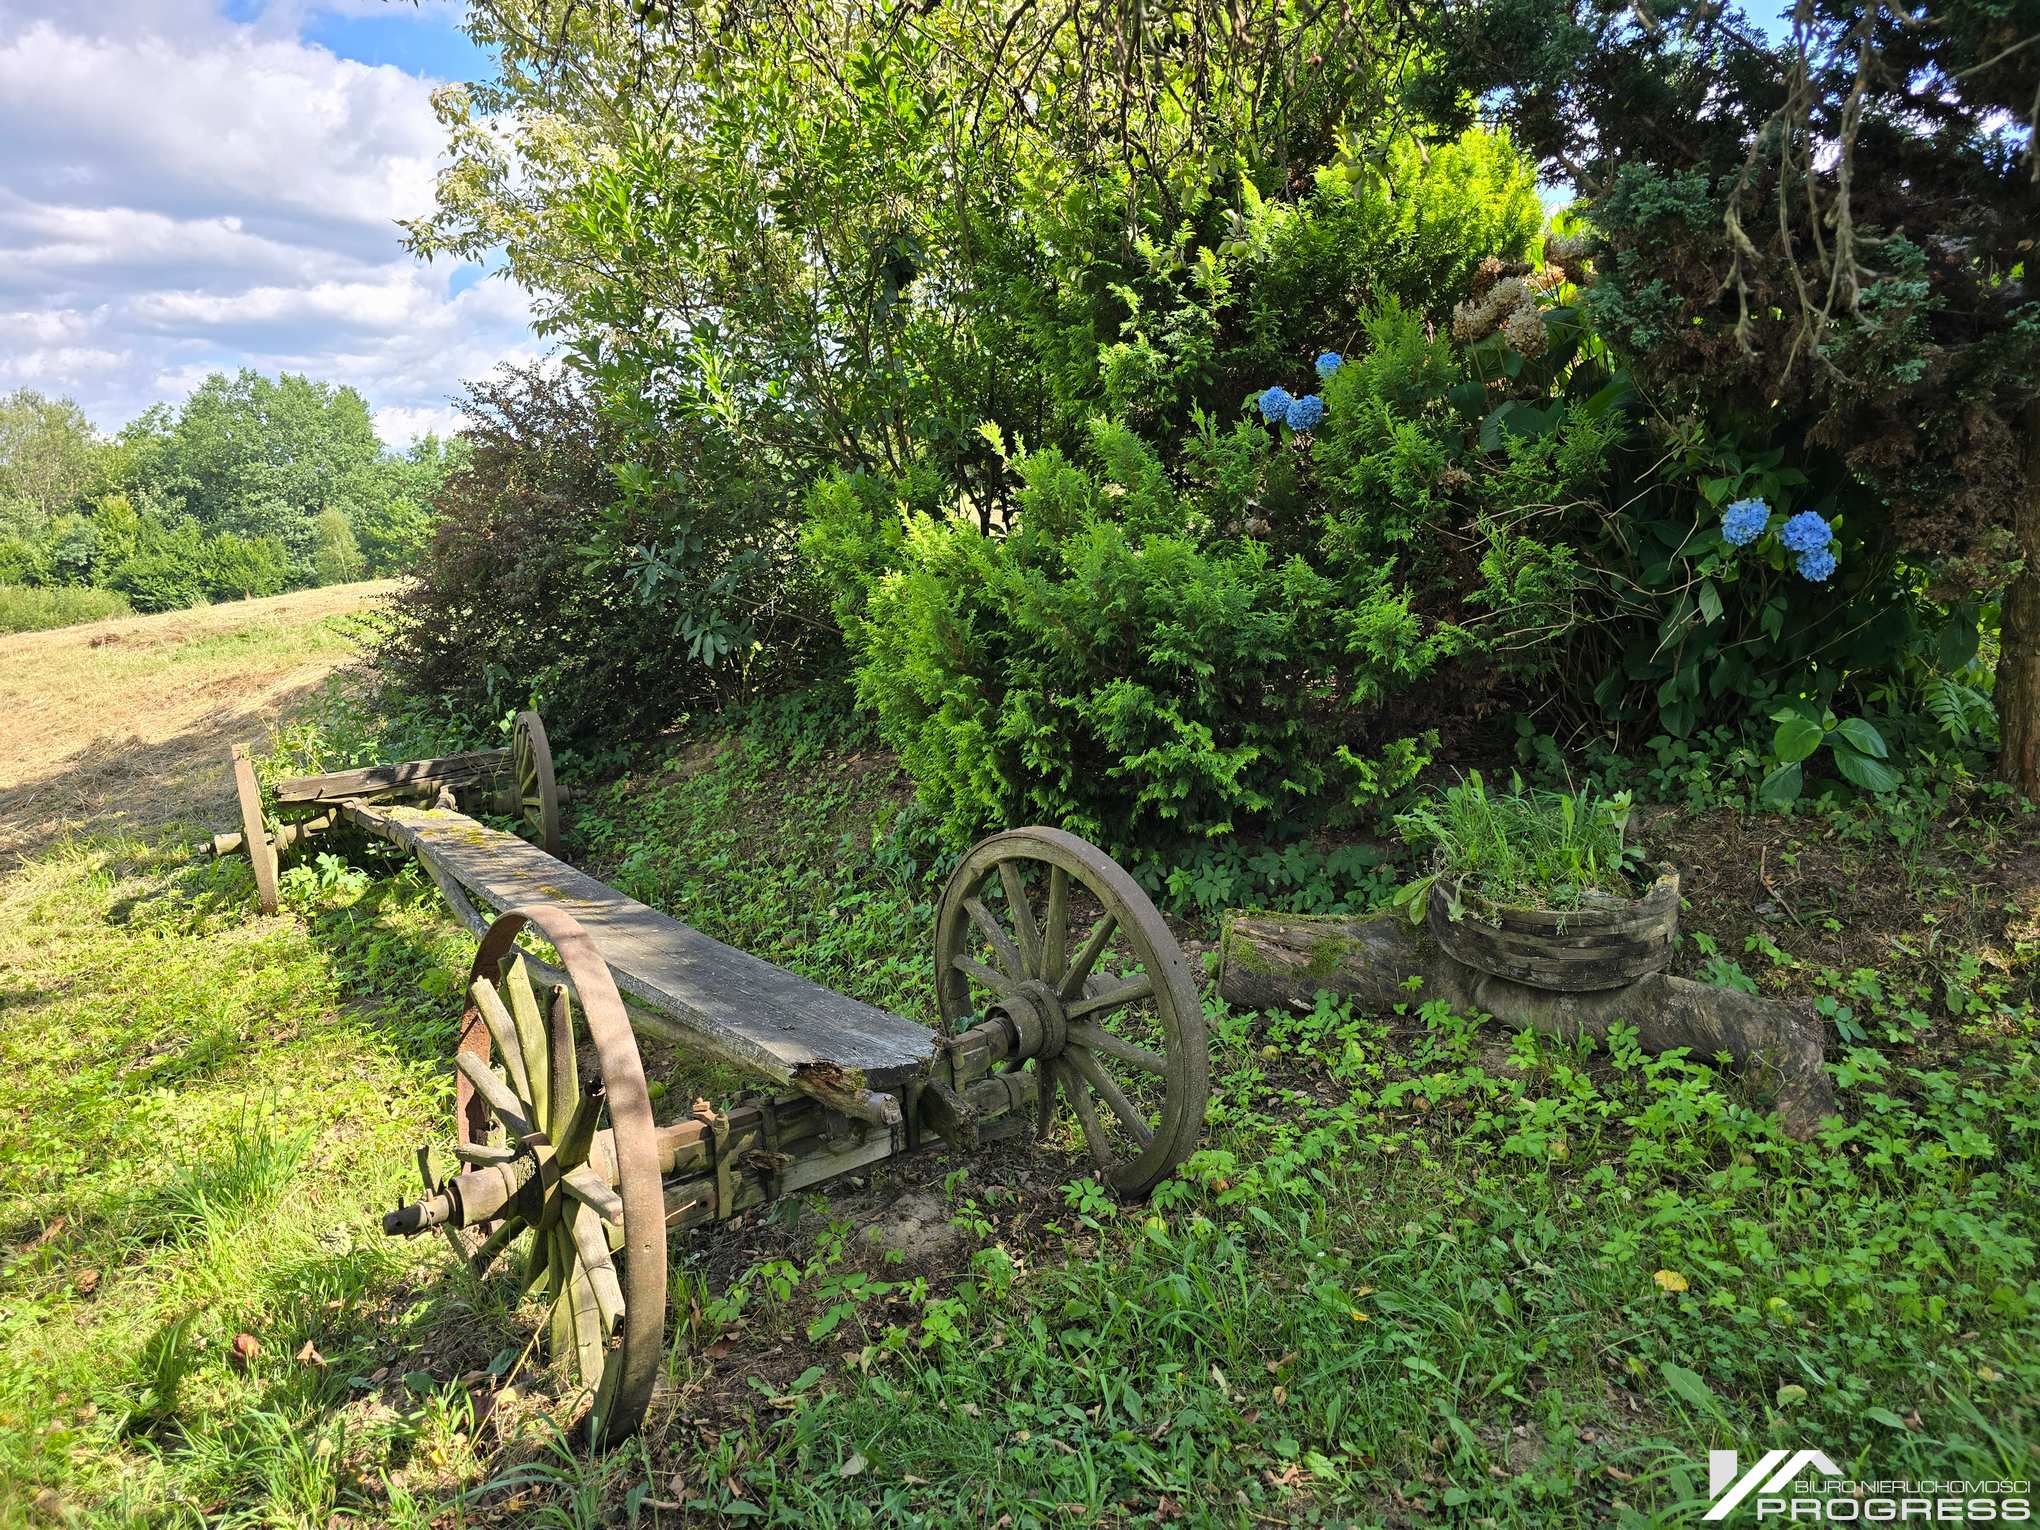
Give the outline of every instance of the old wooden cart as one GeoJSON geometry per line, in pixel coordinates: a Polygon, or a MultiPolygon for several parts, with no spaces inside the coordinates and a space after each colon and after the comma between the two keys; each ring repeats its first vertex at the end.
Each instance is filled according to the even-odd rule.
{"type": "Polygon", "coordinates": [[[1192,1151],[1208,1097],[1206,1029],[1188,962],[1148,898],[1121,867],[1089,843],[1053,827],[1018,828],[978,843],[951,874],[938,905],[934,942],[937,1029],[855,1000],[722,943],[589,877],[557,857],[558,796],[540,722],[526,713],[512,749],[282,782],[274,801],[300,819],[272,828],[244,754],[234,756],[244,831],[215,841],[216,851],[249,850],[265,906],[273,906],[277,852],[345,823],[416,853],[457,916],[479,936],[456,1053],[455,1172],[442,1178],[422,1148],[423,1197],[384,1218],[387,1232],[409,1235],[440,1227],[477,1275],[503,1262],[545,1303],[543,1337],[589,1395],[588,1431],[599,1447],[638,1428],[663,1358],[668,1232],[711,1223],[938,1140],[961,1150],[1029,1126],[1046,1133],[1066,1099],[1099,1175],[1124,1197],[1144,1196],[1192,1151]],[[774,1091],[719,1111],[700,1102],[677,1120],[657,1118],[637,1037],[739,1066],[774,1091]],[[537,843],[488,826],[453,806],[464,792],[514,818],[537,843]]]}

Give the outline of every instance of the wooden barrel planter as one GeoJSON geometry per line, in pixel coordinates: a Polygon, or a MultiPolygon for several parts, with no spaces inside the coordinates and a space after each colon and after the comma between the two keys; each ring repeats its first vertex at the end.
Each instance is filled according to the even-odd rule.
{"type": "Polygon", "coordinates": [[[1589,893],[1580,908],[1562,911],[1498,906],[1468,892],[1460,895],[1461,916],[1455,920],[1448,914],[1448,899],[1435,890],[1429,900],[1425,923],[1446,954],[1482,972],[1548,991],[1585,992],[1619,987],[1662,969],[1669,961],[1678,918],[1680,879],[1676,868],[1663,864],[1654,883],[1637,899],[1589,893]]]}

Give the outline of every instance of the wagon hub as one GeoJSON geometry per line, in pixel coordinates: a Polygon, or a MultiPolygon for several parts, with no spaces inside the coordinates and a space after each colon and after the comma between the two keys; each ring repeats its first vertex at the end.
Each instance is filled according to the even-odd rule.
{"type": "Polygon", "coordinates": [[[1053,1058],[1061,1055],[1067,1043],[1067,1018],[1063,1003],[1045,981],[1029,979],[991,1005],[988,1010],[989,1016],[1004,1021],[1013,1031],[1012,1055],[1016,1058],[1053,1058]]]}

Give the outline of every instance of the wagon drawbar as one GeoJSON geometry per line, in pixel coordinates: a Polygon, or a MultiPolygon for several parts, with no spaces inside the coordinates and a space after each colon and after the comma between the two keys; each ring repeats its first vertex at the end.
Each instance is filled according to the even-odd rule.
{"type": "Polygon", "coordinates": [[[864,1003],[722,943],[592,878],[557,857],[560,792],[537,713],[520,715],[513,747],[281,782],[272,824],[244,751],[233,755],[243,831],[214,839],[215,852],[248,851],[264,909],[274,909],[277,855],[346,824],[416,853],[456,916],[479,936],[456,1049],[455,1172],[441,1176],[428,1146],[418,1150],[423,1195],[383,1218],[386,1232],[409,1236],[440,1228],[477,1275],[506,1264],[519,1292],[536,1292],[545,1308],[543,1338],[591,1399],[586,1427],[598,1448],[635,1431],[647,1409],[664,1351],[668,1233],[717,1221],[938,1141],[963,1150],[1030,1128],[1045,1134],[1062,1102],[1071,1106],[1097,1173],[1122,1196],[1143,1197],[1190,1154],[1201,1130],[1208,1096],[1206,1027],[1188,962],[1146,894],[1108,855],[1061,829],[1033,826],[990,836],[964,856],[944,888],[933,933],[939,1029],[864,1003]],[[681,1120],[657,1121],[636,1038],[643,1034],[740,1068],[771,1088],[722,1111],[700,1102],[681,1120]],[[460,812],[462,799],[515,820],[524,838],[460,812]]]}

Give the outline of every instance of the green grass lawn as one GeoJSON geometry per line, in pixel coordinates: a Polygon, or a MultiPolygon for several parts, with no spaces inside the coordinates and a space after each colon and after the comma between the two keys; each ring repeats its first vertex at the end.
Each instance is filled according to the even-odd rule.
{"type": "MultiPolygon", "coordinates": [[[[1692,1524],[1706,1497],[1706,1448],[1821,1447],[1855,1476],[2040,1476],[2040,1310],[2031,916],[1975,867],[2024,855],[2025,816],[1978,802],[1898,857],[1872,829],[1810,818],[1775,827],[1779,853],[1820,865],[1836,896],[1772,921],[1700,900],[1680,964],[1820,1008],[1847,1118],[1810,1142],[1789,1141],[1705,1060],[1520,1038],[1413,998],[1403,1014],[1229,1012],[1211,996],[1214,1104],[1202,1151],[1148,1206],[1117,1206],[1085,1178],[1074,1132],[961,1159],[934,1153],[737,1227],[676,1241],[666,1381],[644,1436],[597,1460],[565,1440],[557,1382],[521,1350],[533,1316],[457,1273],[443,1243],[385,1241],[375,1217],[415,1184],[414,1145],[447,1136],[453,1000],[471,950],[417,870],[369,853],[290,871],[281,916],[253,917],[246,866],[194,858],[195,824],[148,839],[90,836],[40,856],[0,885],[0,1051],[16,1104],[0,1121],[0,1516],[48,1522],[182,1524],[1014,1523],[1692,1524]],[[874,1241],[865,1230],[901,1192],[939,1208],[931,1235],[874,1241]],[[1858,920],[1851,882],[1890,894],[1858,920]]],[[[580,800],[569,853],[619,886],[719,936],[869,1001],[932,1018],[928,946],[942,861],[889,764],[761,725],[717,751],[693,740],[580,800]]],[[[1723,814],[1660,817],[1670,847],[1721,844],[1723,814]]],[[[734,1083],[706,1070],[672,1079],[674,1100],[734,1083]]],[[[308,725],[287,738],[331,763],[332,737],[308,725]]]]}

